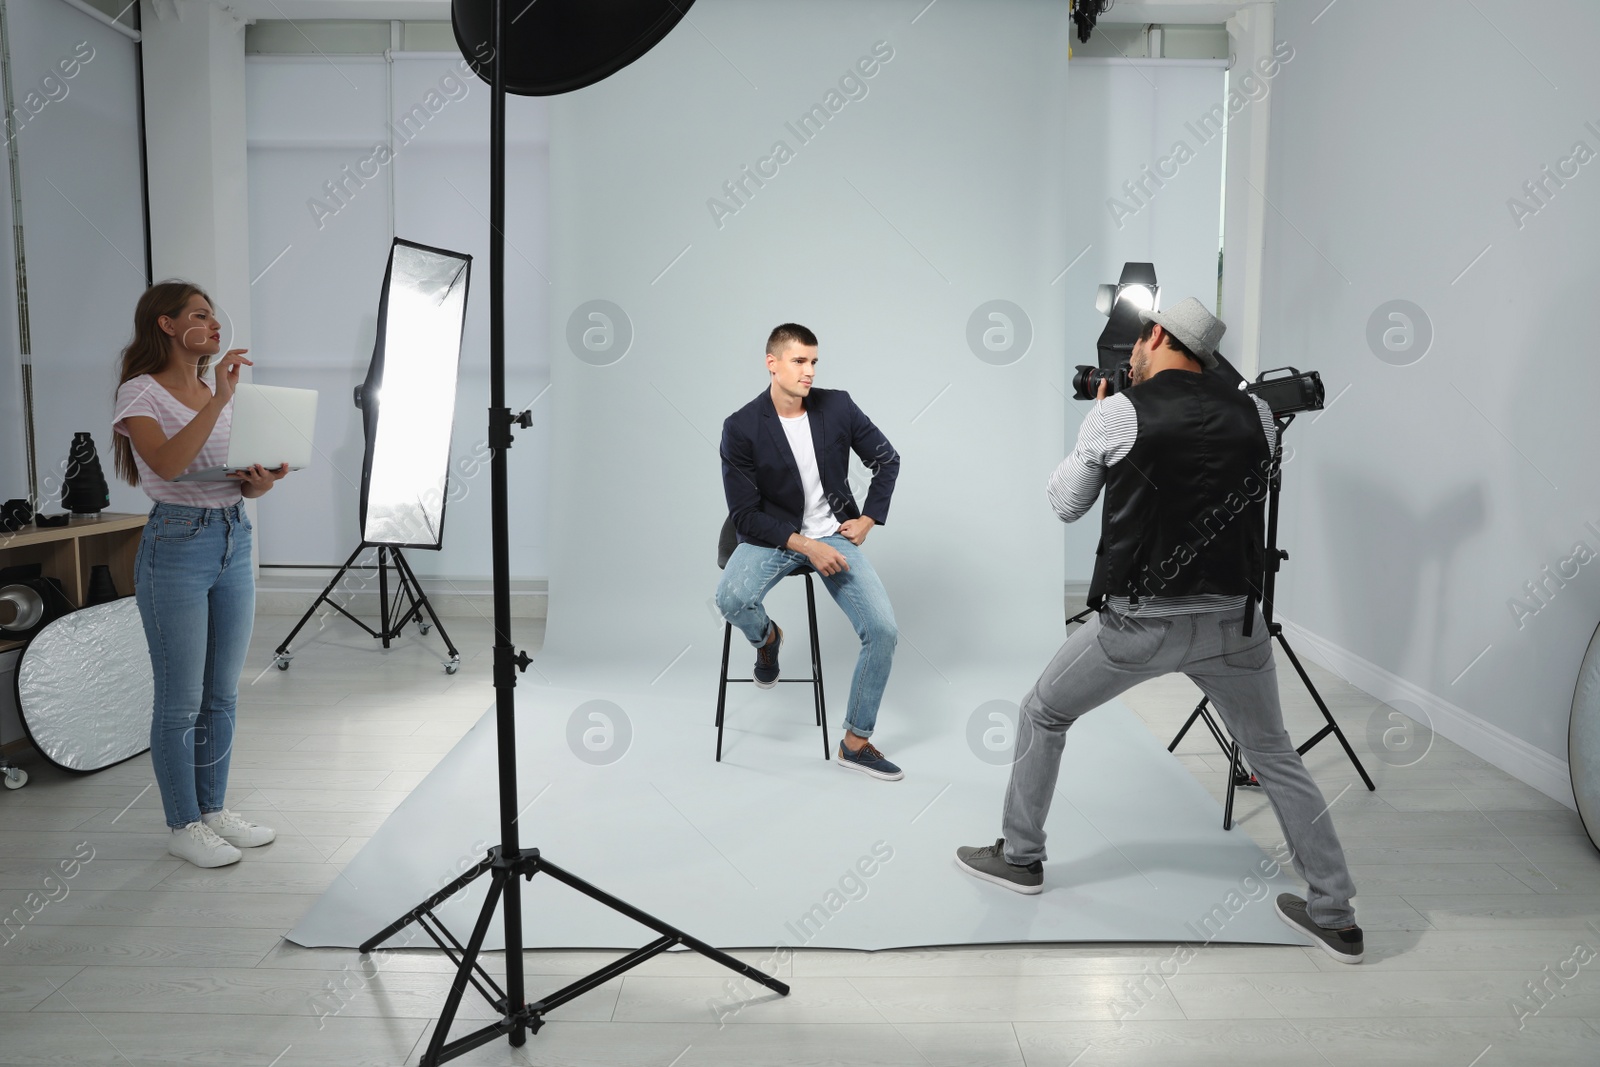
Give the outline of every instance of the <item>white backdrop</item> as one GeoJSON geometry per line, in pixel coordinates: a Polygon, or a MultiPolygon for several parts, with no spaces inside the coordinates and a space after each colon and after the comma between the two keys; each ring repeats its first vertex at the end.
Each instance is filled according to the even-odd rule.
{"type": "MultiPolygon", "coordinates": [[[[378,299],[391,235],[475,256],[456,410],[451,492],[442,551],[408,554],[418,574],[480,579],[490,574],[485,432],[487,407],[487,88],[463,75],[459,55],[401,52],[391,63],[382,57],[255,56],[247,64],[252,300],[257,383],[318,388],[317,464],[279,485],[273,507],[260,509],[261,561],[268,564],[340,563],[358,543],[357,509],[362,457],[361,416],[351,401],[351,389],[364,378],[373,347],[378,299]],[[337,198],[327,184],[341,182],[337,198]]],[[[508,401],[517,406],[534,401],[549,381],[544,341],[547,138],[542,100],[517,100],[511,110],[508,282],[508,401]]],[[[547,423],[518,434],[511,507],[513,577],[524,578],[547,574],[545,543],[547,423]]]]}
{"type": "MultiPolygon", "coordinates": [[[[901,856],[875,901],[814,943],[862,947],[974,941],[1171,938],[1174,916],[1198,913],[1262,857],[1250,838],[1217,829],[1215,803],[1117,701],[1098,712],[1068,759],[1051,825],[1057,862],[1075,873],[1055,915],[1030,903],[1011,914],[950,867],[950,848],[992,833],[1006,769],[982,738],[996,700],[1020,697],[1062,639],[1061,531],[1043,489],[1063,450],[1067,337],[1058,280],[1071,261],[1061,209],[1068,185],[1066,8],[1057,2],[942,3],[923,10],[882,2],[791,4],[709,1],[649,55],[601,84],[551,102],[551,410],[553,436],[550,617],[545,645],[517,694],[522,826],[545,849],[636,903],[730,945],[788,942],[781,917],[804,907],[810,873],[851,863],[862,841],[880,840],[901,856]],[[724,632],[712,606],[717,535],[726,515],[717,443],[723,418],[769,386],[761,352],[769,329],[787,318],[809,324],[821,338],[817,384],[848,389],[903,456],[888,521],[865,545],[893,600],[900,639],[877,737],[909,771],[895,791],[819,762],[808,692],[730,692],[724,762],[712,764],[715,658],[724,632]],[[721,187],[765,160],[765,180],[736,198],[721,187]],[[790,126],[806,113],[828,116],[810,137],[790,126]]],[[[489,714],[390,820],[291,936],[301,944],[347,943],[427,885],[428,874],[481,827],[494,743],[489,714]],[[380,895],[345,887],[382,883],[380,895]]],[[[615,946],[631,934],[571,895],[545,896],[546,884],[523,903],[531,938],[544,943],[615,946]]],[[[856,640],[830,603],[819,608],[835,730],[856,640]]],[[[784,668],[792,680],[806,640],[797,581],[768,601],[791,635],[784,668]]],[[[1243,940],[1284,938],[1269,911],[1256,909],[1243,940]]],[[[752,657],[740,638],[736,677],[752,657]]]]}
{"type": "MultiPolygon", "coordinates": [[[[421,573],[471,579],[489,575],[485,471],[478,471],[486,397],[487,96],[482,85],[465,79],[452,95],[439,79],[459,73],[459,56],[400,52],[388,68],[381,57],[252,56],[248,68],[253,303],[259,382],[317,387],[325,397],[319,418],[320,465],[281,485],[284,505],[261,512],[263,563],[331,563],[346,556],[356,537],[354,502],[361,456],[358,412],[346,400],[370,357],[379,284],[393,216],[399,235],[477,255],[454,449],[457,502],[451,504],[443,553],[417,553],[413,563],[421,573]],[[391,163],[360,187],[346,180],[348,207],[329,198],[323,186],[370,156],[375,142],[402,146],[391,163]],[[431,102],[438,110],[397,133],[386,122],[431,102]],[[315,196],[335,211],[318,226],[308,203],[315,196]],[[329,521],[304,523],[307,510],[329,521]]],[[[1222,141],[1203,142],[1184,128],[1223,96],[1223,72],[1215,62],[1077,60],[1072,63],[1073,96],[1055,140],[1065,147],[1052,233],[1067,254],[1044,278],[1042,307],[1064,310],[1063,340],[1047,355],[1037,338],[1029,360],[1055,360],[1064,390],[1073,363],[1092,361],[1094,340],[1105,321],[1093,310],[1094,285],[1115,279],[1124,260],[1155,260],[1169,303],[1194,293],[1209,305],[1214,297],[1222,141]],[[1114,219],[1106,201],[1126,182],[1167,155],[1180,137],[1196,148],[1195,157],[1132,214],[1114,219]]],[[[548,332],[562,335],[555,354],[565,356],[564,321],[549,321],[547,102],[513,97],[511,120],[508,274],[509,393],[513,405],[537,398],[550,380],[548,332]]],[[[546,577],[553,565],[547,548],[551,399],[548,392],[537,403],[535,428],[520,433],[512,456],[514,577],[546,577]]],[[[1065,531],[1065,577],[1086,581],[1098,526],[1098,511],[1065,531]]],[[[841,73],[830,69],[815,86],[797,90],[796,106],[752,133],[751,146],[765,150],[807,93],[816,96],[841,73]]],[[[1087,406],[1057,395],[1065,419],[1058,449],[1069,447],[1087,406]]],[[[749,160],[729,156],[730,165],[693,197],[698,208],[749,160]]],[[[870,81],[859,111],[868,114],[896,67],[893,59],[870,81]]],[[[856,103],[848,104],[827,140],[843,140],[856,103]]],[[[703,44],[728,79],[750,91],[738,72],[703,44]]],[[[690,241],[688,236],[652,272],[652,276],[690,241]]],[[[755,216],[724,219],[726,230],[755,216]]]]}
{"type": "MultiPolygon", "coordinates": [[[[1068,383],[1073,365],[1095,362],[1095,343],[1106,321],[1094,308],[1095,286],[1118,279],[1124,261],[1150,261],[1156,265],[1163,307],[1193,295],[1214,311],[1224,140],[1196,121],[1224,98],[1223,61],[1073,60],[1066,174],[1063,186],[1066,243],[1070,257],[1083,256],[1052,288],[1065,303],[1068,383]],[[1193,156],[1180,163],[1173,147],[1182,142],[1193,156]],[[1122,187],[1129,182],[1144,183],[1136,199],[1122,187]],[[1159,182],[1146,177],[1146,166],[1159,182]]],[[[1081,520],[1065,528],[1067,579],[1088,582],[1099,532],[1099,504],[1081,520]]],[[[1066,448],[1070,449],[1089,404],[1073,400],[1068,402],[1066,448]]],[[[1229,331],[1219,349],[1231,357],[1239,334],[1229,331]]]]}
{"type": "MultiPolygon", "coordinates": [[[[150,506],[144,495],[114,478],[109,449],[118,352],[130,337],[134,306],[145,285],[145,248],[135,42],[58,0],[7,0],[12,89],[19,112],[13,119],[19,160],[34,374],[35,424],[41,509],[56,512],[73,431],[92,432],[111,488],[112,510],[142,512],[150,506]],[[58,65],[65,60],[73,74],[68,78],[58,65]]],[[[4,266],[4,335],[0,374],[0,498],[23,497],[28,492],[23,451],[13,248],[8,239],[0,250],[4,266]]]]}
{"type": "MultiPolygon", "coordinates": [[[[894,3],[705,3],[651,54],[603,83],[552,101],[553,278],[552,347],[567,346],[569,318],[589,300],[613,301],[632,323],[632,347],[607,366],[567,348],[553,353],[554,432],[566,451],[552,471],[553,513],[575,517],[552,528],[550,620],[544,657],[603,665],[613,681],[637,671],[646,683],[688,645],[721,642],[721,625],[708,603],[716,586],[715,542],[726,513],[718,451],[722,419],[769,386],[762,353],[769,329],[786,319],[808,324],[821,339],[816,385],[847,389],[903,457],[888,522],[864,544],[893,600],[901,636],[895,671],[934,679],[958,664],[1019,656],[1036,670],[1061,639],[1061,532],[1043,490],[1063,445],[1064,303],[1050,283],[1070,261],[1060,214],[1065,180],[1068,28],[1061,4],[1022,1],[1004,4],[940,4],[923,14],[894,3]],[[967,339],[974,313],[997,299],[1023,310],[1009,349],[980,360],[967,339]],[[770,175],[729,218],[708,201],[734,202],[724,188],[748,166],[770,175]],[[792,128],[815,104],[834,112],[820,131],[801,138],[792,128]],[[870,77],[850,77],[865,56],[879,60],[870,77]],[[794,157],[763,165],[781,139],[794,157]]],[[[824,603],[824,643],[849,662],[856,639],[824,603]]],[[[781,616],[799,657],[804,609],[786,606],[781,616]]]]}

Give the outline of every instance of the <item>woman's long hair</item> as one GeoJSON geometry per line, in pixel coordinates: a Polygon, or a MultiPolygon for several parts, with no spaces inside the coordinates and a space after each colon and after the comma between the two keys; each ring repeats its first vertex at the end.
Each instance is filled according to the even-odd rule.
{"type": "MultiPolygon", "coordinates": [[[[169,280],[152,285],[142,294],[135,308],[133,338],[121,353],[118,387],[141,374],[155,374],[164,369],[169,359],[171,340],[160,327],[158,321],[163,316],[178,319],[191,297],[199,295],[211,303],[209,296],[199,286],[180,280],[169,280]]],[[[130,485],[139,485],[139,474],[129,437],[114,433],[112,443],[116,472],[130,485]]],[[[200,359],[197,372],[203,375],[211,362],[209,356],[200,359]]]]}

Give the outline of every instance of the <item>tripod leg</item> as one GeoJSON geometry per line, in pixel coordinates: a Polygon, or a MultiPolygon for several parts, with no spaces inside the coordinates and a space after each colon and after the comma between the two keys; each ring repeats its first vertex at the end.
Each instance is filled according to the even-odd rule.
{"type": "Polygon", "coordinates": [[[788,985],[756,968],[746,964],[599,889],[540,857],[539,869],[561,882],[641,924],[677,940],[707,958],[783,995],[790,993],[788,985]]]}
{"type": "Polygon", "coordinates": [[[324,589],[275,651],[280,656],[287,652],[293,640],[307,623],[320,605],[328,600],[333,588],[352,565],[366,546],[360,544],[335,573],[324,589]]]}
{"type": "Polygon", "coordinates": [[[491,884],[466,949],[466,953],[454,979],[427,1049],[420,1063],[426,1067],[435,1067],[440,1061],[440,1057],[471,974],[471,969],[478,957],[490,923],[497,913],[500,897],[506,878],[515,876],[506,866],[496,866],[491,876],[491,884]]]}
{"type": "Polygon", "coordinates": [[[431,895],[410,911],[358,946],[358,952],[368,953],[392,936],[418,920],[421,916],[451,898],[464,887],[493,868],[498,849],[488,854],[471,868],[431,895]]]}
{"type": "Polygon", "coordinates": [[[394,557],[397,568],[408,582],[416,603],[414,610],[420,621],[420,611],[425,610],[446,646],[448,653],[453,657],[458,657],[459,653],[441,622],[429,599],[423,592],[417,578],[399,549],[393,549],[394,557]]]}
{"type": "Polygon", "coordinates": [[[1230,765],[1223,823],[1223,830],[1231,830],[1236,784],[1239,767],[1239,747],[1237,743],[1232,743],[1229,747],[1230,765]]]}
{"type": "Polygon", "coordinates": [[[1202,717],[1223,755],[1229,754],[1231,742],[1210,713],[1203,701],[1201,707],[1202,717]]]}
{"type": "Polygon", "coordinates": [[[380,628],[382,645],[385,649],[389,648],[393,634],[391,629],[386,560],[388,549],[384,546],[380,546],[378,558],[380,594],[380,614],[381,624],[380,628]]]}
{"type": "Polygon", "coordinates": [[[1327,724],[1326,728],[1296,749],[1302,755],[1330,731],[1334,735],[1370,791],[1375,791],[1376,787],[1357,755],[1353,750],[1322,698],[1282,633],[1281,626],[1274,626],[1275,635],[1307,689],[1313,697],[1327,724]]]}
{"type": "Polygon", "coordinates": [[[1201,716],[1206,705],[1206,700],[1203,698],[1169,745],[1169,752],[1173,752],[1197,719],[1201,716]]]}
{"type": "Polygon", "coordinates": [[[1223,821],[1223,829],[1231,829],[1235,793],[1240,767],[1240,749],[1237,743],[1228,738],[1210,714],[1208,708],[1210,697],[1204,695],[1191,715],[1169,746],[1169,752],[1173,751],[1197,719],[1202,719],[1224,754],[1229,756],[1230,763],[1223,821]]]}

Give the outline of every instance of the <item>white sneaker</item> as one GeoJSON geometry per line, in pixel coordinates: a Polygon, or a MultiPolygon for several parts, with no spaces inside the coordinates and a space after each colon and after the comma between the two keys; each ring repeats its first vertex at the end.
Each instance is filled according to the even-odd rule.
{"type": "Polygon", "coordinates": [[[257,847],[269,843],[275,839],[275,830],[252,823],[226,808],[217,812],[201,816],[205,825],[226,842],[238,848],[257,847]]]}
{"type": "Polygon", "coordinates": [[[239,850],[220,837],[202,821],[197,821],[170,831],[169,853],[202,868],[214,868],[238,862],[242,855],[239,850]]]}

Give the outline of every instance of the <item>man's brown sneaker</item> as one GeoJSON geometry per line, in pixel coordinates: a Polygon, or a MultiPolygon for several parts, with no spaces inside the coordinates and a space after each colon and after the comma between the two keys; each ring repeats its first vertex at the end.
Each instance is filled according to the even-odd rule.
{"type": "Polygon", "coordinates": [[[782,641],[782,630],[769,619],[769,629],[764,643],[757,648],[757,656],[753,672],[753,678],[757,688],[770,689],[776,685],[779,677],[779,661],[778,654],[782,641]]]}

